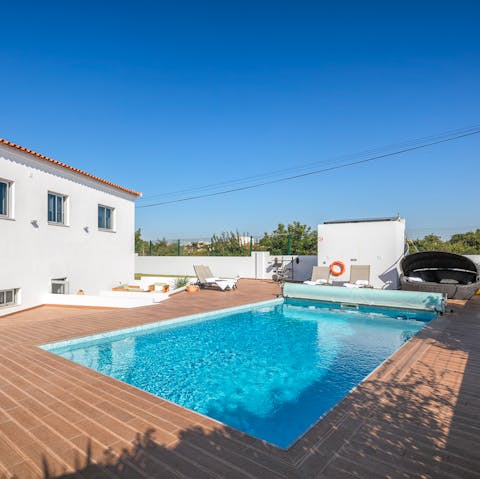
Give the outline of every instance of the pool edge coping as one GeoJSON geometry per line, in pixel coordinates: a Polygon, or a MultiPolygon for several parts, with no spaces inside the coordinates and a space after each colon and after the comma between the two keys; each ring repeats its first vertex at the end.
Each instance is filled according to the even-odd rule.
{"type": "Polygon", "coordinates": [[[36,345],[36,347],[45,351],[54,353],[55,350],[65,347],[100,340],[131,333],[137,333],[154,329],[164,326],[180,323],[194,321],[201,318],[204,319],[211,318],[234,312],[240,312],[254,308],[284,303],[284,297],[269,300],[216,310],[188,315],[175,317],[143,324],[142,325],[105,331],[105,332],[76,337],[71,339],[62,340],[36,345]]]}

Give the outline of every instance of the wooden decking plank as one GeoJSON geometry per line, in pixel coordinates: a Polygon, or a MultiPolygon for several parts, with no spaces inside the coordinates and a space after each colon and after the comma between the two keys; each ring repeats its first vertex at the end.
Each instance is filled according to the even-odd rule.
{"type": "Polygon", "coordinates": [[[197,295],[179,294],[162,304],[128,310],[85,310],[80,308],[42,307],[0,319],[0,476],[16,474],[19,479],[42,476],[42,456],[50,466],[51,477],[83,478],[96,477],[163,477],[323,477],[408,477],[415,476],[451,478],[475,477],[480,468],[480,298],[476,297],[465,305],[453,306],[454,312],[434,320],[287,450],[280,449],[164,400],[39,349],[40,344],[158,321],[174,317],[275,298],[279,288],[272,283],[241,280],[239,289],[233,292],[202,291],[197,295]],[[138,443],[136,439],[145,437],[152,430],[154,440],[138,443]],[[106,460],[109,454],[113,465],[106,460]]]}

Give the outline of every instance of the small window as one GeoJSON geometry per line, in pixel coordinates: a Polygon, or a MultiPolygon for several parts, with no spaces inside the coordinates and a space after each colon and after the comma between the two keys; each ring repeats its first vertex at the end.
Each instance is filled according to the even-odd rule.
{"type": "Polygon", "coordinates": [[[58,224],[65,224],[65,211],[66,197],[55,193],[48,193],[48,222],[58,224]]]}
{"type": "Polygon", "coordinates": [[[11,182],[6,180],[0,179],[0,217],[5,217],[7,218],[11,216],[11,182]]]}
{"type": "Polygon", "coordinates": [[[98,228],[104,230],[113,230],[114,228],[113,224],[114,210],[113,208],[101,205],[98,205],[98,228]]]}
{"type": "Polygon", "coordinates": [[[52,294],[67,294],[69,293],[68,280],[67,278],[57,278],[51,280],[51,290],[52,294]]]}
{"type": "Polygon", "coordinates": [[[0,307],[16,305],[17,303],[18,289],[10,289],[6,290],[0,290],[0,307]]]}

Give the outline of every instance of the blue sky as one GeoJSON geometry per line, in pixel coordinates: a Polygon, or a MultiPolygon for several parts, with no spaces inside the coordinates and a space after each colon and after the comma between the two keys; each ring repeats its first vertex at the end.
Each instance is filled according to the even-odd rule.
{"type": "MultiPolygon", "coordinates": [[[[2,28],[0,32],[2,111],[0,118],[0,136],[144,193],[145,197],[294,167],[480,123],[480,40],[478,34],[479,3],[474,1],[440,2],[305,2],[295,1],[47,2],[12,2],[2,5],[2,28]]],[[[273,229],[277,223],[298,220],[313,226],[328,219],[401,215],[406,218],[411,237],[433,232],[444,234],[479,227],[478,192],[480,134],[465,139],[371,163],[243,192],[137,210],[137,223],[146,238],[204,238],[215,232],[238,230],[256,235],[273,229]]]]}

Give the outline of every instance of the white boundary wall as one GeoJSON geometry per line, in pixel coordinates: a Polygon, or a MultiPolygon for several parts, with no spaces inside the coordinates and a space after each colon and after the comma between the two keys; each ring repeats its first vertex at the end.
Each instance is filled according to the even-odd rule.
{"type": "Polygon", "coordinates": [[[270,279],[274,271],[273,265],[276,258],[293,270],[293,280],[298,281],[310,279],[313,266],[317,265],[317,256],[278,255],[274,256],[267,252],[253,252],[251,256],[232,257],[226,256],[135,256],[135,272],[143,274],[191,276],[195,276],[193,266],[198,264],[207,265],[211,268],[213,274],[220,277],[235,277],[259,279],[270,279]]]}

